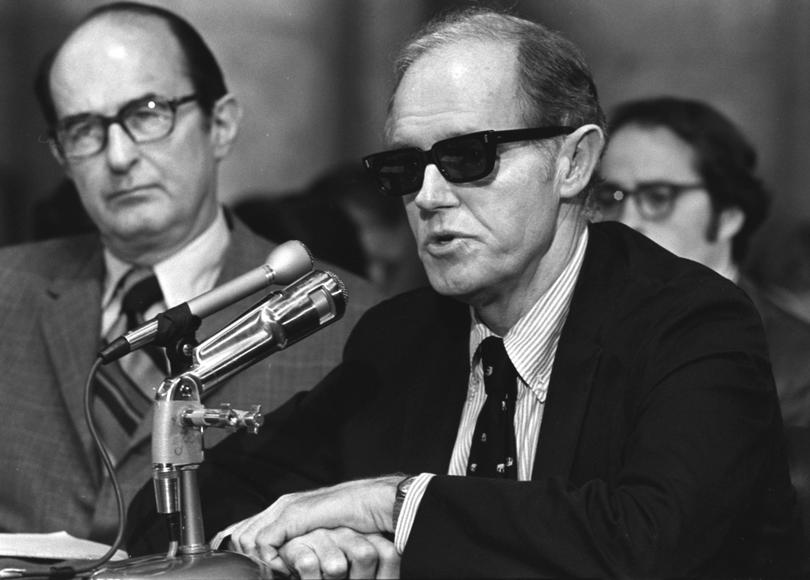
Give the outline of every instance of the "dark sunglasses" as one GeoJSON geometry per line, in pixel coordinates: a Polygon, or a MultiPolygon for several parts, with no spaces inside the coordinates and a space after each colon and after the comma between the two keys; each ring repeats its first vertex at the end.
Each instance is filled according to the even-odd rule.
{"type": "Polygon", "coordinates": [[[422,187],[425,167],[433,162],[447,181],[454,183],[472,182],[483,178],[490,174],[495,165],[497,144],[530,140],[546,139],[572,133],[575,128],[563,126],[544,127],[498,131],[482,131],[450,138],[436,142],[428,152],[414,147],[398,149],[370,155],[363,158],[363,165],[368,172],[373,175],[381,192],[388,195],[400,196],[416,192],[422,187]]]}

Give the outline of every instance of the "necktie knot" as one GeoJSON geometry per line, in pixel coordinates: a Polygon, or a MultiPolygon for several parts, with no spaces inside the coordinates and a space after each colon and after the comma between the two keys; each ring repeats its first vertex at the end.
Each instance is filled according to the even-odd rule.
{"type": "Polygon", "coordinates": [[[480,344],[481,354],[481,360],[484,377],[486,395],[501,398],[510,397],[514,400],[516,393],[516,385],[517,373],[505,349],[502,339],[494,336],[489,336],[480,344]]]}
{"type": "Polygon", "coordinates": [[[126,277],[124,281],[121,309],[126,318],[128,328],[131,329],[144,321],[146,311],[153,305],[163,300],[163,295],[156,277],[150,269],[133,269],[126,277]]]}
{"type": "MultiPolygon", "coordinates": [[[[143,324],[146,318],[145,313],[154,305],[165,300],[156,276],[150,268],[134,268],[126,274],[122,280],[119,291],[122,294],[119,321],[113,331],[110,340],[120,335],[122,331],[121,327],[125,325],[125,330],[131,330],[143,324]]],[[[122,361],[125,370],[133,378],[138,377],[138,381],[150,385],[155,385],[154,381],[162,379],[168,369],[165,356],[161,348],[151,345],[147,345],[140,350],[132,354],[122,361]],[[143,359],[143,355],[152,360],[151,367],[159,371],[159,376],[145,366],[139,370],[134,369],[138,359],[143,359]]]]}

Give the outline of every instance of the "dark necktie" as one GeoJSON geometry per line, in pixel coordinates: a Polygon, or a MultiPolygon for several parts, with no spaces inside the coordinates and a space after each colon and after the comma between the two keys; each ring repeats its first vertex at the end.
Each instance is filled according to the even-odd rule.
{"type": "MultiPolygon", "coordinates": [[[[163,295],[156,276],[150,273],[133,284],[123,295],[121,306],[121,311],[126,321],[126,329],[131,330],[145,322],[145,312],[153,305],[163,300],[163,295]]],[[[148,345],[141,349],[152,361],[156,368],[165,376],[167,369],[166,357],[161,349],[153,345],[148,345]]]]}
{"type": "Polygon", "coordinates": [[[517,461],[514,425],[517,374],[505,350],[502,339],[490,335],[480,344],[480,349],[486,394],[486,400],[478,416],[472,440],[467,470],[467,475],[473,476],[517,479],[517,461]]]}

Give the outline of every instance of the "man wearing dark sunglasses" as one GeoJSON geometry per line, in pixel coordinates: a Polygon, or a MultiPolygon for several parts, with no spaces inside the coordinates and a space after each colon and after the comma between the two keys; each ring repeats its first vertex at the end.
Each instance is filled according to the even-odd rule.
{"type": "MultiPolygon", "coordinates": [[[[267,417],[266,428],[255,440],[237,434],[212,451],[200,474],[208,531],[236,522],[218,535],[236,549],[269,561],[276,570],[308,577],[589,577],[662,577],[754,575],[791,565],[792,533],[792,490],[781,445],[779,413],[758,316],[742,293],[722,277],[674,256],[622,224],[588,224],[584,201],[602,149],[604,121],[589,70],[572,44],[537,24],[487,10],[456,13],[433,23],[402,52],[385,130],[388,150],[364,158],[382,193],[402,197],[432,287],[402,295],[370,310],[355,328],[340,365],[318,386],[267,417]]],[[[130,549],[159,551],[163,543],[147,544],[163,527],[134,505],[130,549]]]]}
{"type": "MultiPolygon", "coordinates": [[[[0,425],[0,532],[69,532],[75,536],[112,542],[119,523],[111,483],[103,471],[83,414],[84,382],[102,343],[126,331],[124,311],[131,302],[146,319],[261,265],[276,245],[251,233],[243,224],[226,213],[217,196],[218,165],[228,156],[239,129],[241,110],[208,46],[187,21],[159,7],[128,2],[104,5],[91,12],[43,66],[37,86],[53,154],[76,189],[99,233],[3,249],[0,253],[0,391],[6,416],[0,425]]],[[[104,367],[93,392],[92,407],[99,432],[114,461],[126,502],[149,477],[151,464],[150,442],[152,393],[168,370],[135,353],[104,367]]],[[[335,268],[352,293],[346,318],[308,341],[309,348],[291,348],[273,358],[273,365],[257,365],[210,395],[206,405],[233,404],[237,409],[260,403],[269,411],[300,389],[319,381],[338,361],[343,343],[358,314],[375,299],[369,286],[343,270],[335,268]]],[[[258,293],[204,320],[196,338],[208,337],[263,296],[258,293]]]]}

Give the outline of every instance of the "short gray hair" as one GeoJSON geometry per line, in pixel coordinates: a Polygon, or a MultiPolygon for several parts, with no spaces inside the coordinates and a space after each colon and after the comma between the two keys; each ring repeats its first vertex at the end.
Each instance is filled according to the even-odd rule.
{"type": "Polygon", "coordinates": [[[518,98],[524,113],[526,126],[561,125],[577,126],[592,123],[605,130],[606,123],[591,72],[577,47],[559,34],[537,23],[488,8],[467,8],[445,14],[431,21],[406,44],[395,61],[395,93],[405,73],[421,56],[436,49],[469,40],[502,42],[517,47],[518,98]]]}

